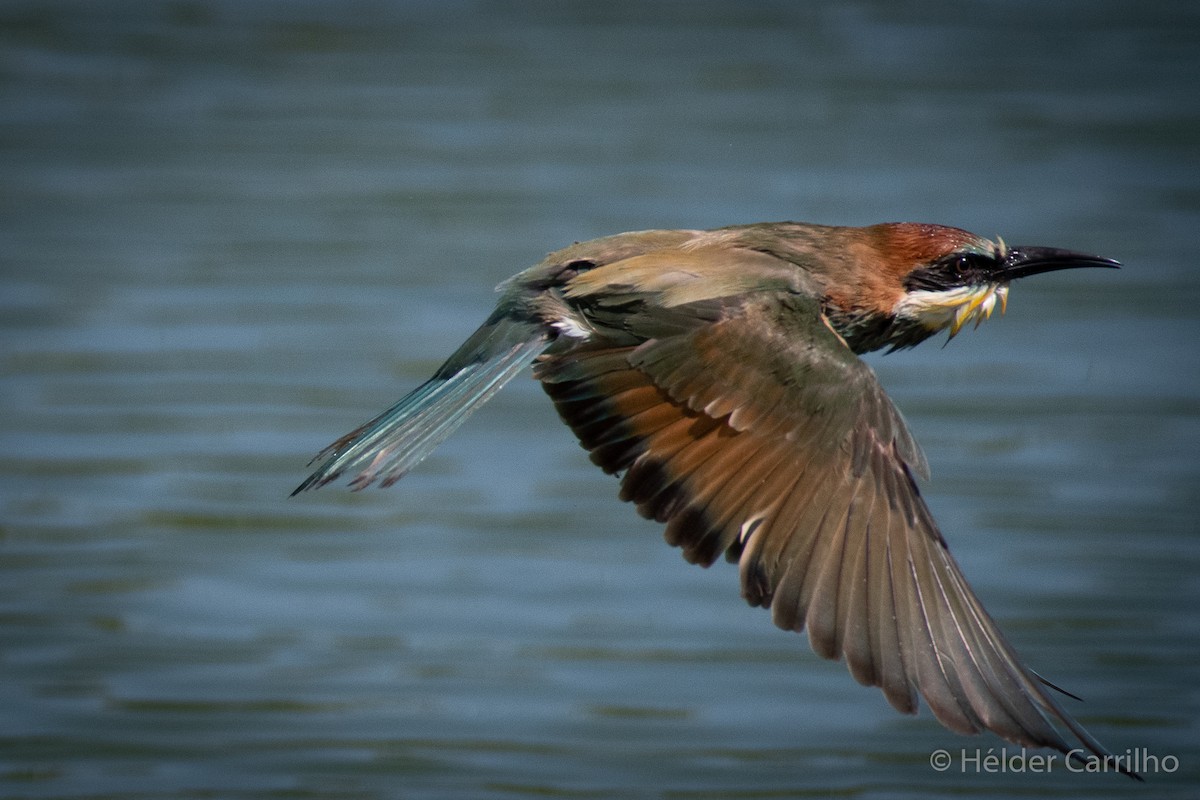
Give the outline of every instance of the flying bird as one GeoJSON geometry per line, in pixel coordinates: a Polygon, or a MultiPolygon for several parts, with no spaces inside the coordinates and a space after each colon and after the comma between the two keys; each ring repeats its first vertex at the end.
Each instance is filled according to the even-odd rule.
{"type": "Polygon", "coordinates": [[[952,227],[912,223],[844,227],[780,221],[704,230],[652,230],[619,234],[568,246],[499,285],[500,300],[492,314],[430,378],[377,417],[338,439],[312,460],[321,464],[293,495],[348,475],[353,488],[396,483],[507,382],[529,366],[596,465],[620,477],[620,497],[665,526],[665,538],[691,562],[708,566],[721,556],[738,565],[742,595],[750,605],[768,608],[778,627],[807,634],[813,649],[824,658],[843,659],[858,682],[878,687],[898,711],[915,714],[921,696],[943,726],[963,735],[988,730],[1020,746],[1052,748],[1075,759],[1114,757],[1062,707],[1050,684],[1025,665],[969,586],[918,489],[916,478],[929,476],[923,453],[861,353],[912,347],[945,329],[951,337],[1005,307],[1012,280],[1071,267],[1119,267],[1113,260],[1057,248],[1010,246],[952,227]]]}

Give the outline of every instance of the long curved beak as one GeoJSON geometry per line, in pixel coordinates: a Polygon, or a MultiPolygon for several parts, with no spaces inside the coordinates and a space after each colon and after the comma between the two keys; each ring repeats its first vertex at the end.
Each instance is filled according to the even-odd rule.
{"type": "Polygon", "coordinates": [[[1092,267],[1120,268],[1120,263],[1114,260],[1059,248],[1028,246],[1014,246],[1009,248],[1005,257],[999,266],[994,276],[999,281],[1006,282],[1036,274],[1065,269],[1092,267]]]}

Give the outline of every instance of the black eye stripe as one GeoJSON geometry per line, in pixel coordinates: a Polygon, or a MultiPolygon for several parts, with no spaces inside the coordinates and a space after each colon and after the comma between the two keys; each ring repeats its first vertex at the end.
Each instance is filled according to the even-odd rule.
{"type": "Polygon", "coordinates": [[[998,264],[993,256],[974,253],[951,253],[927,266],[915,270],[905,278],[905,289],[909,291],[941,291],[966,285],[987,283],[989,275],[995,272],[998,264]]]}
{"type": "Polygon", "coordinates": [[[956,267],[961,270],[979,270],[994,267],[995,263],[995,259],[991,257],[972,253],[973,254],[959,254],[957,257],[953,257],[953,261],[956,267]]]}

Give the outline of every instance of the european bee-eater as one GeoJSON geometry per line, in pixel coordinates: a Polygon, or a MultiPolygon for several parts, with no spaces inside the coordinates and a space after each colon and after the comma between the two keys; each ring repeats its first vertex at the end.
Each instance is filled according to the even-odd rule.
{"type": "Polygon", "coordinates": [[[665,536],[691,562],[710,566],[721,554],[739,566],[742,595],[751,605],[769,608],[776,626],[807,633],[814,651],[827,658],[842,658],[858,682],[879,687],[895,709],[914,714],[921,695],[942,725],[964,735],[987,729],[1016,744],[1108,759],[1110,753],[1063,708],[1048,682],[1026,667],[966,582],[918,489],[914,475],[927,476],[927,461],[861,353],[910,347],[947,328],[951,337],[1005,305],[1011,280],[1054,270],[1119,266],[1116,261],[1056,248],[1011,246],[950,227],[906,222],[846,228],[783,221],[706,230],[655,230],[620,234],[569,246],[499,285],[500,302],[485,323],[424,383],[380,415],[330,445],[313,460],[324,460],[296,493],[350,474],[353,488],[396,483],[509,380],[529,366],[598,467],[621,475],[620,494],[645,516],[666,524],[665,536]]]}

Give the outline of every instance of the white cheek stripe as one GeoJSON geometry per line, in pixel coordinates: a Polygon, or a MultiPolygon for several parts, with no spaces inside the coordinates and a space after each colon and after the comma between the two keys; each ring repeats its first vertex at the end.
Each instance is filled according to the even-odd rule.
{"type": "Polygon", "coordinates": [[[998,301],[1002,314],[1006,307],[1008,284],[983,284],[981,285],[960,287],[943,291],[916,291],[906,294],[897,304],[893,311],[896,316],[914,320],[930,330],[940,330],[949,326],[953,337],[965,324],[973,320],[977,326],[992,314],[998,301]]]}

